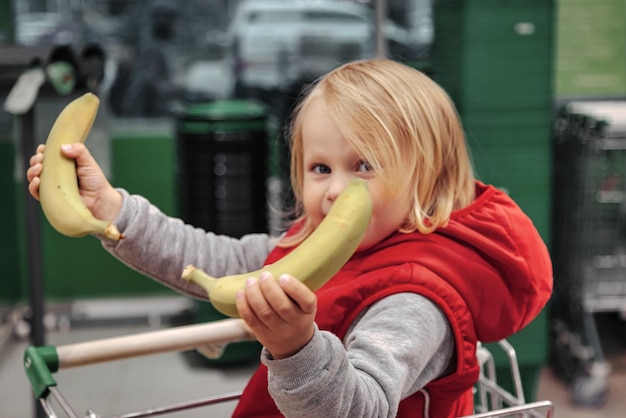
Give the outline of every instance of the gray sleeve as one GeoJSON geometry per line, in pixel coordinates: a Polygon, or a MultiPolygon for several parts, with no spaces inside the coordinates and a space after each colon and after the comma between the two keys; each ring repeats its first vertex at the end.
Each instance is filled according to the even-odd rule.
{"type": "Polygon", "coordinates": [[[284,416],[379,417],[395,417],[400,401],[422,388],[445,371],[454,349],[453,335],[445,315],[429,300],[417,294],[402,293],[387,297],[373,305],[354,323],[343,342],[330,333],[317,330],[309,344],[293,356],[285,359],[273,360],[269,352],[263,348],[262,360],[269,370],[269,391],[284,416]]]}
{"type": "Polygon", "coordinates": [[[143,197],[129,194],[124,189],[117,189],[123,194],[123,206],[115,222],[125,238],[117,242],[101,237],[104,248],[114,256],[133,269],[177,291],[192,297],[206,299],[206,291],[196,284],[185,281],[180,278],[183,268],[189,264],[193,264],[215,277],[243,273],[256,270],[262,267],[266,258],[279,239],[265,234],[251,234],[238,239],[213,233],[185,224],[179,219],[167,216],[143,197]]]}

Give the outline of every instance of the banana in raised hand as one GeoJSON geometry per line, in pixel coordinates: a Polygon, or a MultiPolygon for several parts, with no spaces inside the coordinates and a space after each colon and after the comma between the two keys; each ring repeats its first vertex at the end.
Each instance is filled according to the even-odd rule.
{"type": "Polygon", "coordinates": [[[283,273],[289,274],[301,281],[313,291],[317,290],[335,275],[350,258],[356,250],[363,238],[368,227],[372,210],[372,202],[365,180],[354,179],[338,197],[321,223],[298,247],[282,259],[257,271],[215,279],[193,265],[185,267],[181,278],[198,284],[207,290],[209,299],[217,310],[228,316],[235,317],[239,316],[236,306],[236,293],[244,288],[246,280],[251,277],[259,277],[262,272],[267,271],[272,273],[276,279],[283,273]]]}
{"type": "Polygon", "coordinates": [[[61,154],[61,144],[84,142],[94,122],[99,105],[99,98],[92,93],[86,93],[68,104],[58,116],[49,134],[45,144],[43,169],[40,176],[39,198],[44,214],[52,226],[61,234],[72,237],[80,237],[92,233],[102,233],[111,239],[117,240],[124,238],[114,225],[108,222],[95,218],[82,200],[79,191],[75,161],[66,157],[61,154]]]}

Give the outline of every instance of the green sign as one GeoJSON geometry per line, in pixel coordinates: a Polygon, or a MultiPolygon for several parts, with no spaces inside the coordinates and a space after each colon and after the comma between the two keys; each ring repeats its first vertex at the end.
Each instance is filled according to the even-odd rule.
{"type": "Polygon", "coordinates": [[[555,89],[556,97],[602,97],[623,96],[626,92],[626,0],[558,0],[556,32],[555,89]]]}
{"type": "Polygon", "coordinates": [[[13,18],[12,14],[11,1],[6,1],[0,2],[0,43],[8,43],[13,41],[13,18]]]}

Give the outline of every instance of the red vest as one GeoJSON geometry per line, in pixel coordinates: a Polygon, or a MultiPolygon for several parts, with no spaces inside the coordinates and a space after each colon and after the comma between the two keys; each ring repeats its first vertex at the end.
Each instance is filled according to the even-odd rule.
{"type": "MultiPolygon", "coordinates": [[[[438,305],[449,319],[454,331],[455,346],[465,348],[456,352],[456,371],[449,376],[432,382],[424,388],[430,398],[430,417],[455,417],[472,414],[473,407],[472,387],[477,378],[478,367],[475,355],[476,341],[472,320],[464,301],[452,286],[424,267],[408,262],[398,265],[393,260],[407,259],[406,254],[414,253],[408,235],[398,234],[385,241],[384,247],[357,254],[330,282],[317,291],[318,305],[316,323],[320,329],[330,331],[342,340],[350,325],[361,312],[375,302],[389,295],[402,292],[410,292],[422,294],[438,305]]],[[[262,364],[248,384],[233,417],[282,417],[267,390],[267,368],[262,364]]],[[[418,392],[400,403],[398,417],[420,417],[424,408],[424,392],[418,392]]],[[[269,257],[268,264],[286,255],[285,249],[278,248],[269,257]]]]}
{"type": "MultiPolygon", "coordinates": [[[[391,294],[411,292],[423,295],[439,306],[449,321],[455,340],[454,372],[430,382],[424,389],[401,401],[397,417],[422,417],[427,397],[430,417],[445,418],[469,415],[473,412],[472,388],[478,376],[479,368],[475,354],[477,340],[488,342],[505,338],[524,327],[538,314],[550,297],[552,286],[552,271],[548,252],[532,223],[509,197],[492,187],[477,183],[477,199],[471,206],[454,213],[448,226],[428,235],[395,233],[372,248],[355,254],[336,276],[316,292],[318,303],[316,322],[320,330],[330,331],[342,340],[355,318],[375,302],[391,294]]],[[[267,368],[262,364],[249,382],[234,413],[233,417],[282,417],[267,390],[267,368]]],[[[292,249],[276,248],[267,259],[268,264],[282,258],[292,249]]]]}

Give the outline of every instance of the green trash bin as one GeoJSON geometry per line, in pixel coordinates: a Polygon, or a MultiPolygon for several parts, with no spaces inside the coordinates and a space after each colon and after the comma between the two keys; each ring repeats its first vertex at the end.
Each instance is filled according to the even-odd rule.
{"type": "MultiPolygon", "coordinates": [[[[266,183],[268,175],[268,138],[267,115],[265,107],[256,101],[248,100],[218,100],[214,101],[187,104],[175,112],[176,122],[176,148],[178,187],[178,212],[181,219],[188,223],[215,233],[238,237],[248,233],[268,232],[268,216],[266,183]]],[[[259,358],[260,345],[255,342],[230,343],[221,357],[215,360],[206,359],[210,365],[230,364],[259,358]]],[[[226,318],[215,310],[210,303],[197,302],[195,316],[198,323],[226,318]]]]}
{"type": "Polygon", "coordinates": [[[179,215],[187,222],[217,233],[238,237],[248,233],[267,231],[267,208],[266,181],[268,174],[268,147],[267,118],[265,108],[257,102],[248,100],[228,100],[189,104],[177,113],[176,140],[179,215]]]}

